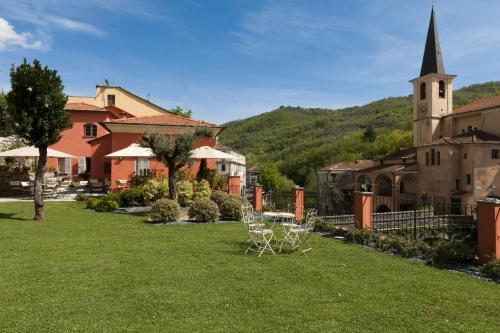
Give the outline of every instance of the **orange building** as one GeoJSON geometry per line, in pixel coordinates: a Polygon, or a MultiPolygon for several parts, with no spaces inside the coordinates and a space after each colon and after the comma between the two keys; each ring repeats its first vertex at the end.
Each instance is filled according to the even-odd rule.
{"type": "MultiPolygon", "coordinates": [[[[73,155],[75,159],[63,158],[59,159],[49,158],[47,165],[56,169],[58,173],[74,176],[85,173],[89,174],[91,179],[110,180],[112,190],[117,187],[117,180],[127,180],[134,175],[141,174],[148,170],[156,170],[161,174],[168,176],[168,169],[161,163],[152,158],[107,158],[106,155],[140,142],[145,132],[154,132],[172,136],[180,135],[200,127],[208,127],[212,129],[213,135],[209,138],[198,138],[197,147],[202,146],[215,147],[218,136],[223,128],[214,124],[204,121],[189,119],[174,115],[162,108],[127,91],[120,87],[97,86],[96,98],[88,97],[69,97],[66,109],[70,114],[73,124],[71,128],[62,132],[60,141],[50,147],[52,148],[73,155]],[[120,107],[116,106],[116,101],[120,101],[120,107]],[[98,105],[99,101],[103,101],[102,105],[98,105]]],[[[195,161],[191,169],[192,176],[197,173],[199,166],[199,161],[195,161]]],[[[208,167],[214,169],[216,165],[214,160],[208,160],[208,167]]]]}

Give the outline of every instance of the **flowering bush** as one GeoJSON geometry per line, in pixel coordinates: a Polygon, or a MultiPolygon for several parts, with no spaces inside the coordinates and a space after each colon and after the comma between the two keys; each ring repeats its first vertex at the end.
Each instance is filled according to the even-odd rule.
{"type": "Polygon", "coordinates": [[[179,204],[183,207],[186,207],[190,205],[193,197],[193,185],[190,181],[184,180],[182,180],[177,182],[177,195],[179,204]]]}

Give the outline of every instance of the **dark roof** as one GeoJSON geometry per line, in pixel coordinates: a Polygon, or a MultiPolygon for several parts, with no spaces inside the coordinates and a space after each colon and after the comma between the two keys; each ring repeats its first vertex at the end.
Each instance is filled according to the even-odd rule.
{"type": "Polygon", "coordinates": [[[460,107],[454,110],[452,114],[449,115],[452,116],[456,114],[461,114],[476,111],[484,110],[493,108],[500,107],[500,96],[495,96],[476,101],[460,107]]]}
{"type": "Polygon", "coordinates": [[[431,73],[438,74],[445,74],[445,71],[443,63],[442,56],[439,39],[436,22],[434,9],[433,7],[431,14],[425,48],[420,75],[421,77],[431,73]]]}
{"type": "Polygon", "coordinates": [[[500,143],[500,137],[496,135],[479,130],[473,130],[456,136],[450,137],[443,137],[430,143],[424,146],[431,146],[447,144],[453,144],[476,143],[500,143]]]}
{"type": "Polygon", "coordinates": [[[413,158],[415,157],[417,151],[415,147],[412,147],[408,148],[400,148],[396,151],[378,160],[397,160],[413,158]]]}
{"type": "Polygon", "coordinates": [[[344,162],[334,163],[320,169],[319,171],[325,171],[344,170],[358,170],[367,168],[373,166],[374,162],[370,160],[358,160],[360,161],[352,162],[344,162]]]}
{"type": "Polygon", "coordinates": [[[261,172],[260,171],[260,167],[257,165],[252,166],[251,168],[247,169],[248,172],[257,173],[261,172]]]}

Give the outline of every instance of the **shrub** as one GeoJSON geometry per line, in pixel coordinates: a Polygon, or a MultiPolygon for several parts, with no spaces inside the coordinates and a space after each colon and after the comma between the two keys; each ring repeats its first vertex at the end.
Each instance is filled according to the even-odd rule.
{"type": "Polygon", "coordinates": [[[151,219],[157,222],[172,222],[177,220],[180,216],[180,207],[177,201],[164,198],[156,201],[152,204],[151,209],[151,219]]]}
{"type": "Polygon", "coordinates": [[[221,218],[225,220],[238,221],[242,220],[242,214],[241,207],[247,202],[244,198],[236,196],[230,195],[226,195],[228,196],[224,197],[219,206],[219,210],[221,215],[221,218]]]}
{"type": "Polygon", "coordinates": [[[177,195],[179,204],[183,207],[186,207],[190,205],[192,201],[193,195],[193,185],[190,181],[184,180],[182,180],[177,182],[177,195]]]}
{"type": "Polygon", "coordinates": [[[210,199],[216,203],[219,206],[219,208],[222,203],[222,201],[226,199],[230,195],[226,192],[220,191],[213,191],[211,196],[210,199]]]}
{"type": "Polygon", "coordinates": [[[193,200],[204,199],[210,199],[212,193],[209,182],[207,180],[203,179],[199,181],[193,181],[193,189],[194,193],[193,196],[193,200]]]}
{"type": "Polygon", "coordinates": [[[112,198],[107,196],[101,198],[98,202],[95,207],[95,211],[100,212],[109,212],[117,210],[119,208],[119,204],[112,198]]]}
{"type": "Polygon", "coordinates": [[[144,200],[146,204],[151,204],[162,198],[167,197],[169,189],[168,185],[168,181],[165,179],[150,179],[142,186],[143,192],[144,200]]]}
{"type": "Polygon", "coordinates": [[[452,262],[465,263],[470,262],[474,260],[474,251],[463,240],[459,239],[452,239],[450,240],[441,240],[436,242],[430,249],[427,253],[426,257],[429,263],[437,266],[452,262]]]}
{"type": "Polygon", "coordinates": [[[110,193],[100,198],[101,200],[106,199],[104,200],[109,200],[113,201],[117,203],[118,207],[121,207],[122,205],[121,201],[121,197],[120,193],[110,193]]]}
{"type": "Polygon", "coordinates": [[[328,223],[324,220],[320,218],[316,218],[316,221],[314,225],[314,231],[319,232],[323,232],[332,233],[336,231],[336,229],[333,225],[328,223]]]}
{"type": "Polygon", "coordinates": [[[143,192],[142,188],[138,187],[136,187],[124,191],[120,193],[120,197],[122,206],[125,207],[133,207],[144,206],[144,199],[143,192]]]}
{"type": "Polygon", "coordinates": [[[218,218],[219,214],[219,210],[216,204],[212,201],[208,199],[199,199],[194,201],[193,201],[189,209],[188,214],[190,219],[200,222],[215,222],[218,218]]]}
{"type": "Polygon", "coordinates": [[[99,202],[99,199],[94,197],[91,197],[86,200],[86,208],[88,209],[92,209],[94,210],[99,202]]]}
{"type": "Polygon", "coordinates": [[[90,198],[89,196],[82,193],[77,193],[76,197],[75,195],[75,200],[80,202],[84,202],[88,200],[90,198]]]}
{"type": "Polygon", "coordinates": [[[488,263],[481,267],[481,272],[494,280],[498,282],[500,282],[500,260],[495,260],[497,261],[492,261],[488,263]]]}

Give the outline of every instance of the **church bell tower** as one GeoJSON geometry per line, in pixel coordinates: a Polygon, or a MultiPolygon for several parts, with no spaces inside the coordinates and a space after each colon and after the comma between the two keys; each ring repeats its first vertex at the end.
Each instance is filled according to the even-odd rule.
{"type": "Polygon", "coordinates": [[[437,139],[442,135],[441,124],[441,118],[446,115],[451,113],[453,109],[452,82],[456,75],[449,75],[445,73],[436,23],[434,7],[431,14],[420,76],[410,81],[413,85],[413,142],[415,147],[421,146],[429,143],[437,139]]]}

